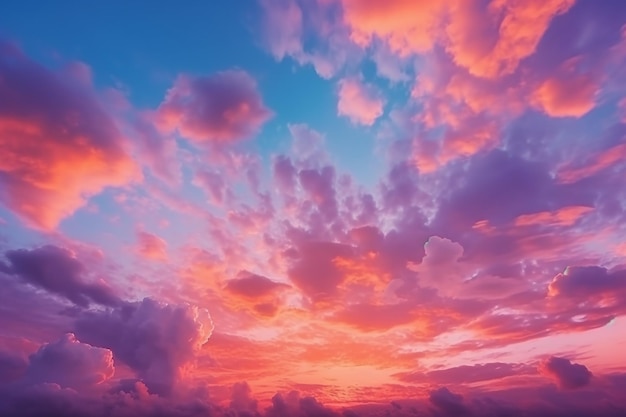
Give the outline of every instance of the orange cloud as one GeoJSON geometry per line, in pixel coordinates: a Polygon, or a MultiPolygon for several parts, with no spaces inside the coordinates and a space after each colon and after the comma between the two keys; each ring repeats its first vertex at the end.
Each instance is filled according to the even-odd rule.
{"type": "Polygon", "coordinates": [[[351,40],[364,48],[371,43],[374,37],[384,39],[395,53],[402,55],[407,55],[411,53],[427,51],[431,49],[441,19],[444,15],[446,2],[435,2],[427,0],[395,0],[384,2],[361,0],[343,0],[344,16],[345,23],[351,28],[351,40]]]}
{"type": "Polygon", "coordinates": [[[21,52],[9,45],[0,44],[0,96],[6,98],[0,106],[0,146],[3,155],[0,159],[0,194],[5,205],[31,226],[39,229],[52,230],[64,219],[83,206],[89,198],[110,186],[121,186],[140,177],[139,170],[125,149],[126,140],[119,131],[115,122],[100,104],[86,74],[55,73],[32,61],[21,52]]]}
{"type": "Polygon", "coordinates": [[[543,110],[546,114],[552,117],[580,117],[586,114],[595,107],[595,99],[599,90],[599,86],[598,82],[591,73],[579,73],[576,68],[579,59],[572,59],[564,63],[554,76],[547,79],[537,87],[533,96],[536,106],[543,110]]]}
{"type": "Polygon", "coordinates": [[[547,211],[523,215],[517,217],[514,222],[514,226],[527,226],[540,225],[565,227],[574,225],[581,217],[593,210],[593,207],[579,206],[568,206],[556,211],[549,212],[547,211]]]}
{"type": "Polygon", "coordinates": [[[576,0],[518,0],[514,1],[494,0],[486,8],[483,2],[475,0],[449,0],[436,2],[424,0],[397,0],[385,2],[378,2],[363,0],[343,0],[344,19],[351,31],[350,38],[363,48],[371,45],[375,37],[386,42],[392,51],[401,56],[430,51],[437,44],[444,45],[456,64],[468,70],[471,74],[486,78],[497,78],[514,72],[523,59],[533,54],[540,40],[554,17],[567,11],[576,0]]]}
{"type": "MultiPolygon", "coordinates": [[[[497,77],[513,73],[517,68],[520,61],[534,53],[540,40],[554,17],[567,11],[574,5],[575,0],[494,0],[488,5],[487,10],[497,31],[492,48],[487,54],[482,53],[486,48],[486,40],[471,35],[479,27],[477,22],[465,31],[465,38],[459,37],[454,39],[461,39],[453,54],[457,63],[466,68],[474,75],[490,78],[497,77]],[[467,38],[474,44],[469,50],[475,51],[473,55],[464,56],[462,51],[468,51],[467,38]]],[[[461,13],[457,13],[451,22],[462,22],[461,13]]],[[[479,12],[474,16],[486,16],[479,12]]],[[[462,4],[469,3],[461,0],[462,4]]]]}

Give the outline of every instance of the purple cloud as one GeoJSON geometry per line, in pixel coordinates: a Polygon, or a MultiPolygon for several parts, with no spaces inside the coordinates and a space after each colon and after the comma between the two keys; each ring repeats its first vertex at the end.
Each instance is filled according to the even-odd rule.
{"type": "Polygon", "coordinates": [[[86,271],[82,263],[75,258],[69,250],[50,245],[30,250],[24,249],[6,251],[6,255],[12,273],[34,286],[64,297],[79,306],[86,307],[92,303],[110,306],[118,305],[121,301],[104,282],[90,283],[84,281],[83,275],[86,271]]]}
{"type": "Polygon", "coordinates": [[[257,133],[272,114],[270,110],[266,108],[258,91],[256,81],[244,71],[233,70],[218,73],[210,76],[198,77],[183,75],[179,76],[157,111],[157,123],[167,131],[178,130],[181,136],[199,142],[211,141],[224,142],[248,138],[257,133]]]}
{"type": "Polygon", "coordinates": [[[106,347],[112,350],[116,358],[129,365],[146,384],[151,392],[165,395],[171,393],[176,384],[185,377],[188,369],[193,367],[196,355],[201,347],[210,337],[213,329],[213,324],[207,310],[189,305],[171,305],[158,302],[146,297],[142,302],[126,303],[114,309],[102,311],[88,311],[79,317],[76,324],[76,332],[81,339],[96,346],[106,347]]]}
{"type": "Polygon", "coordinates": [[[38,351],[29,357],[29,363],[25,373],[25,379],[30,384],[37,384],[46,383],[57,384],[64,388],[82,389],[102,383],[113,376],[115,371],[113,360],[113,353],[107,349],[91,346],[77,340],[74,334],[68,333],[56,342],[44,344],[38,351]]]}
{"type": "Polygon", "coordinates": [[[584,365],[573,363],[568,359],[553,356],[541,363],[540,367],[540,371],[550,376],[556,380],[560,387],[567,389],[575,389],[583,387],[589,384],[593,375],[584,365]]]}

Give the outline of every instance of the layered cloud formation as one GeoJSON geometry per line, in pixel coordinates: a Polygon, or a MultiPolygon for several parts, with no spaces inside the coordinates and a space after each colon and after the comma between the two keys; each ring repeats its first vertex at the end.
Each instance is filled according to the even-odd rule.
{"type": "Polygon", "coordinates": [[[448,0],[444,1],[260,0],[235,11],[217,2],[181,10],[155,8],[154,15],[128,20],[134,9],[116,12],[122,34],[139,24],[154,36],[137,35],[143,46],[85,37],[82,49],[50,34],[54,44],[0,42],[0,415],[9,415],[310,417],[361,416],[625,416],[626,363],[620,350],[626,333],[626,141],[626,4],[619,0],[448,0]],[[94,65],[67,60],[75,55],[94,65]],[[168,22],[185,21],[176,31],[168,22]]]}

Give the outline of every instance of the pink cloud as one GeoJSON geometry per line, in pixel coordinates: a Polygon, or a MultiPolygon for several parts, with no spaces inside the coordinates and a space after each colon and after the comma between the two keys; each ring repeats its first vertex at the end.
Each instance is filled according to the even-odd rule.
{"type": "Polygon", "coordinates": [[[273,113],[265,106],[257,88],[257,82],[246,72],[238,70],[231,70],[208,76],[198,77],[180,75],[176,80],[158,109],[156,115],[158,125],[165,131],[177,131],[182,136],[197,142],[227,142],[249,138],[256,134],[273,113]]]}
{"type": "Polygon", "coordinates": [[[364,83],[357,78],[345,78],[339,81],[338,102],[338,114],[349,118],[353,123],[371,126],[383,113],[383,108],[385,101],[381,98],[381,94],[371,85],[364,83]]]}
{"type": "Polygon", "coordinates": [[[167,260],[167,242],[163,239],[153,234],[143,231],[137,231],[137,252],[142,256],[149,259],[160,260],[167,260]]]}
{"type": "Polygon", "coordinates": [[[5,98],[0,105],[0,146],[3,150],[3,156],[0,162],[1,183],[0,192],[4,204],[31,226],[39,229],[52,230],[63,220],[85,205],[88,199],[108,187],[121,186],[140,179],[140,172],[126,150],[127,140],[118,129],[116,122],[101,104],[84,70],[77,76],[76,71],[54,72],[32,61],[12,45],[1,43],[0,48],[0,96],[5,98]]]}

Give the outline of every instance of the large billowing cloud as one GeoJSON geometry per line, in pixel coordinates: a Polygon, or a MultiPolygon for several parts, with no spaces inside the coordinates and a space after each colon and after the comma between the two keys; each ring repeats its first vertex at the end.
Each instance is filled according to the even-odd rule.
{"type": "Polygon", "coordinates": [[[6,256],[9,261],[10,272],[32,285],[63,297],[80,306],[85,307],[92,303],[111,306],[118,305],[121,301],[104,281],[92,283],[86,282],[82,276],[87,272],[83,265],[69,250],[50,245],[30,250],[24,249],[7,251],[6,256]]]}
{"type": "Polygon", "coordinates": [[[179,76],[161,104],[157,112],[157,124],[167,131],[177,130],[181,136],[199,142],[225,142],[248,138],[256,134],[271,115],[258,91],[256,82],[248,73],[238,70],[231,70],[208,76],[198,77],[186,75],[179,76]]]}
{"type": "Polygon", "coordinates": [[[53,229],[64,219],[83,206],[89,198],[110,186],[121,186],[138,178],[139,172],[126,150],[127,141],[119,130],[114,119],[110,116],[100,102],[91,84],[89,67],[76,62],[63,72],[55,72],[31,60],[15,47],[2,41],[0,45],[0,104],[0,146],[3,155],[0,159],[0,198],[2,203],[31,226],[48,230],[53,229]]]}
{"type": "Polygon", "coordinates": [[[66,388],[82,389],[99,384],[112,377],[115,371],[112,352],[108,349],[90,346],[77,340],[74,334],[68,333],[56,342],[45,344],[29,358],[29,364],[24,377],[30,384],[51,383],[66,388]]]}
{"type": "Polygon", "coordinates": [[[85,312],[76,322],[76,332],[85,342],[111,349],[117,359],[129,365],[154,393],[169,394],[177,382],[181,381],[193,367],[196,355],[202,346],[210,338],[213,328],[213,323],[207,310],[189,305],[174,305],[161,303],[146,297],[142,302],[128,303],[112,310],[85,312]]]}

